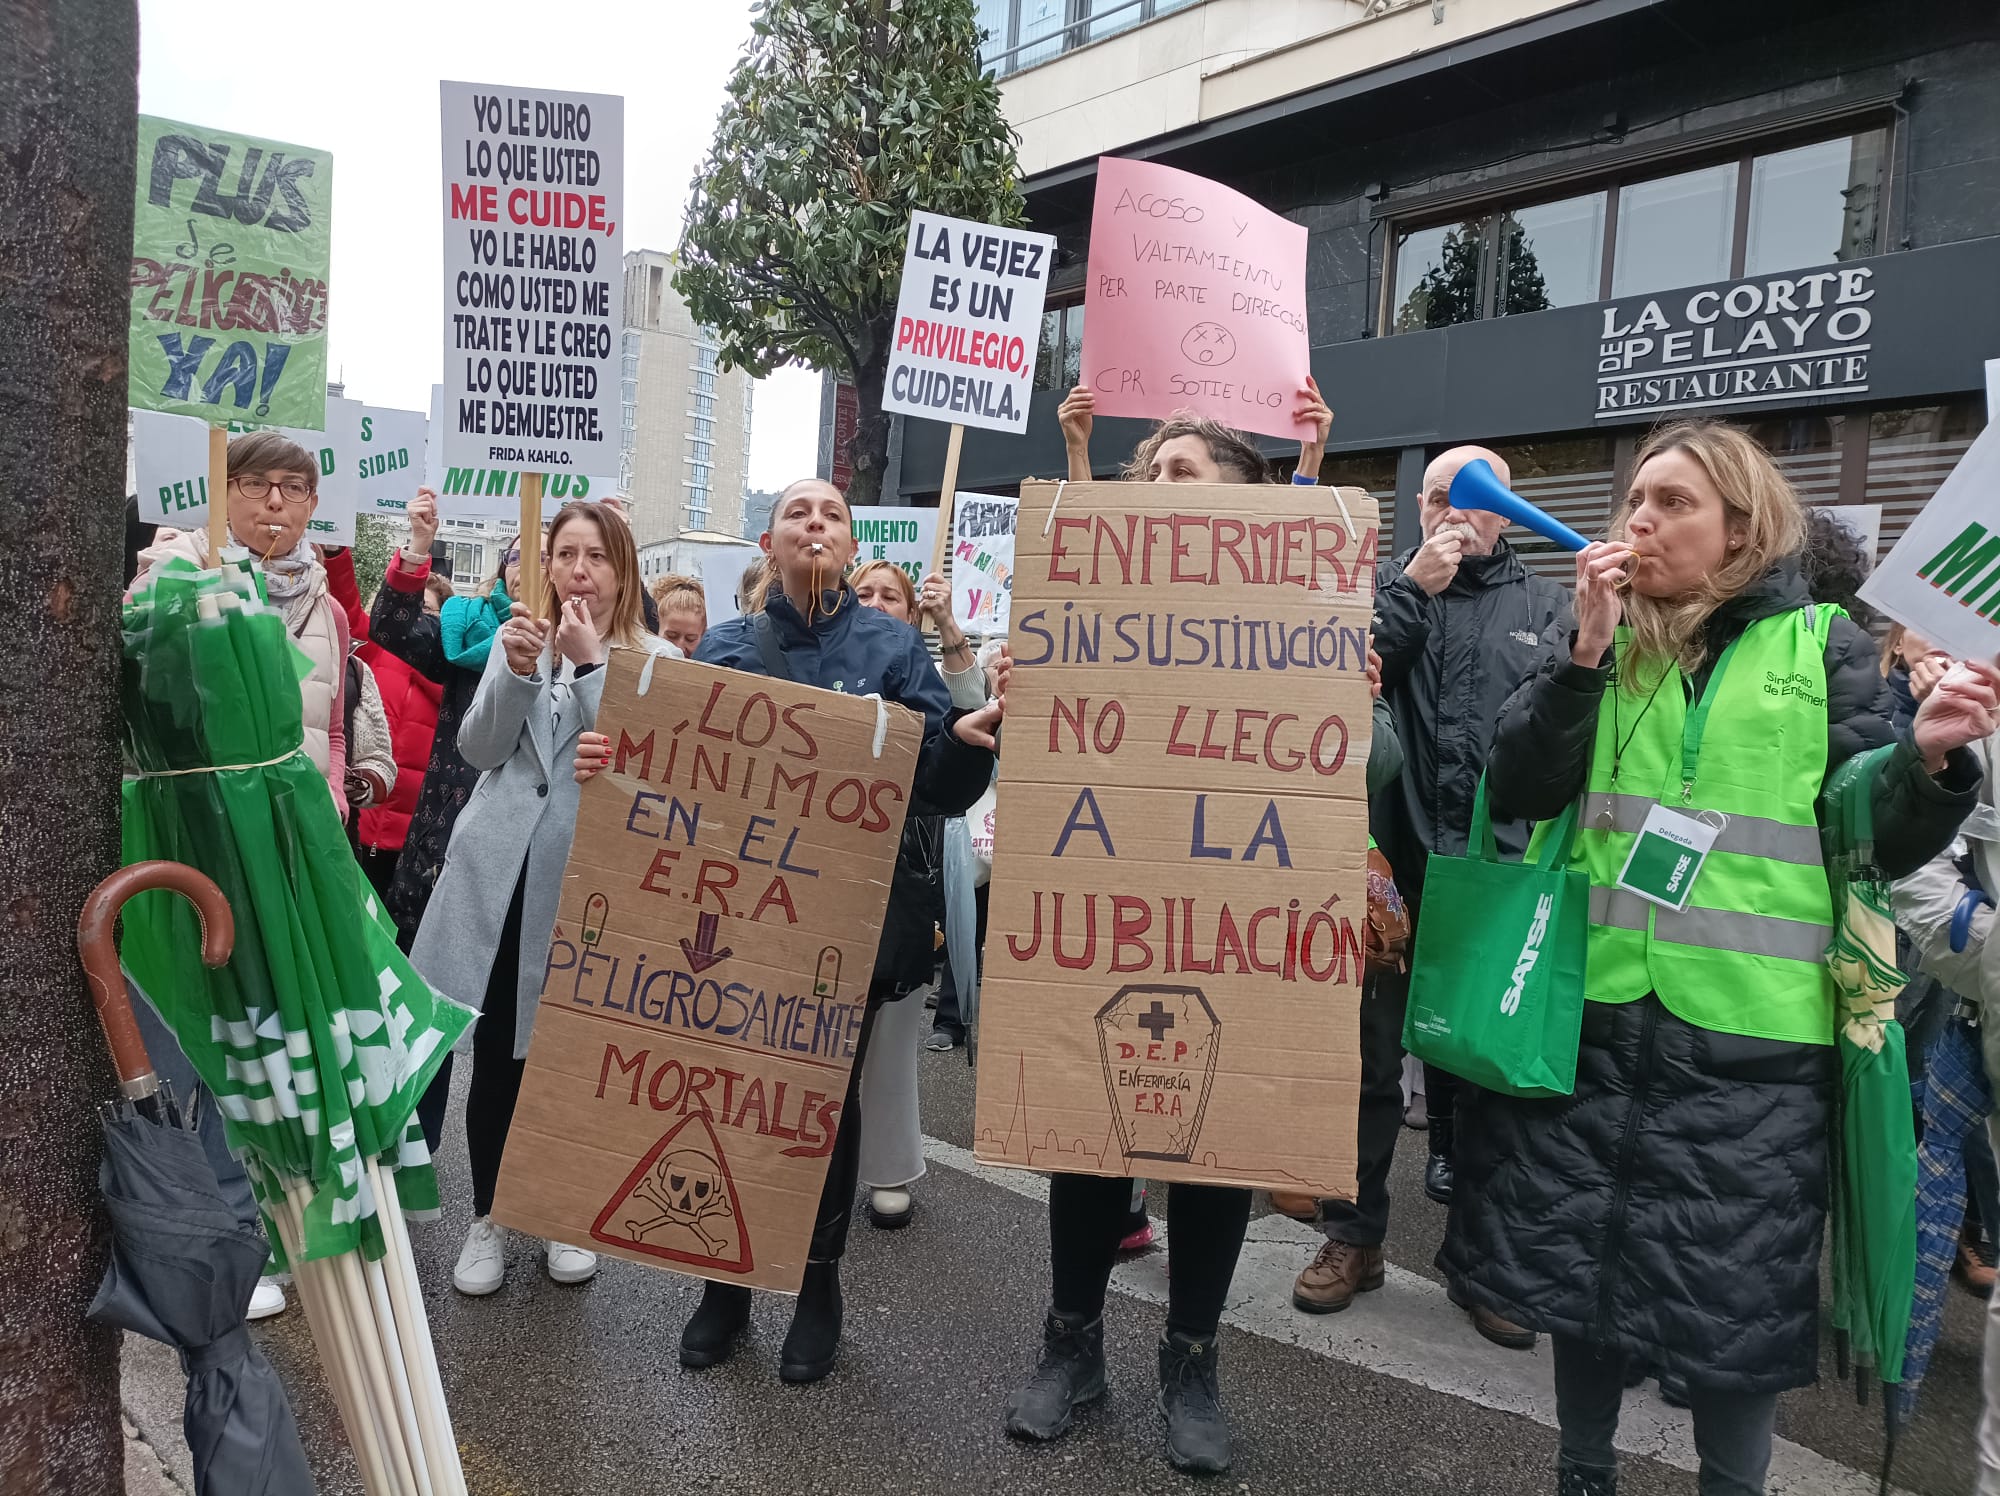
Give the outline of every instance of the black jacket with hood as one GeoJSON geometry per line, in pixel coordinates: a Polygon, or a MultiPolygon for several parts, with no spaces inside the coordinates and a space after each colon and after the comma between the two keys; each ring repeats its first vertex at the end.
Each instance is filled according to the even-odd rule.
{"type": "MultiPolygon", "coordinates": [[[[1460,1296],[1526,1326],[1590,1341],[1718,1391],[1772,1392],[1812,1382],[1817,1373],[1819,1267],[1828,1182],[1827,1130],[1840,1066],[1835,1048],[1719,1034],[1679,1020],[1650,994],[1631,1004],[1586,1003],[1574,1094],[1550,1100],[1519,1100],[1482,1092],[1460,1099],[1453,1218],[1438,1260],[1460,1296]]],[[[1511,815],[1550,819],[1583,793],[1609,669],[1577,667],[1563,648],[1501,711],[1489,776],[1490,792],[1511,815]]],[[[1912,870],[1949,843],[1977,793],[1977,764],[1960,751],[1933,780],[1906,735],[1874,788],[1878,859],[1891,877],[1912,870]]],[[[1897,741],[1872,639],[1843,615],[1834,619],[1826,653],[1829,771],[1855,753],[1897,741]]],[[[1795,561],[1785,561],[1714,613],[1705,632],[1705,658],[1711,661],[1751,623],[1810,603],[1795,561]]]]}

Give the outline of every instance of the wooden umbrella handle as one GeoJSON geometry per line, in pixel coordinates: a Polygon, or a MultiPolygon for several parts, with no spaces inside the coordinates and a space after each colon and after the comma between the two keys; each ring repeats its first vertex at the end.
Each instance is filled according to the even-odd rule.
{"type": "Polygon", "coordinates": [[[139,1099],[156,1093],[159,1083],[137,1025],[120,967],[114,936],[115,922],[124,903],[137,893],[160,888],[179,893],[193,904],[202,928],[202,959],[209,967],[220,967],[229,960],[234,944],[234,920],[229,904],[213,881],[195,868],[177,862],[154,860],[132,864],[107,877],[87,896],[78,923],[78,950],[125,1098],[139,1099]]]}

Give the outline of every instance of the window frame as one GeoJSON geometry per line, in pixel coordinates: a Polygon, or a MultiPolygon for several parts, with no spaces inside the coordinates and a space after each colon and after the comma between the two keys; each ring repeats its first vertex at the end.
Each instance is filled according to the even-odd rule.
{"type": "Polygon", "coordinates": [[[1494,319],[1500,227],[1512,212],[1599,194],[1605,199],[1596,302],[1612,300],[1621,190],[1733,162],[1737,167],[1728,280],[1742,279],[1747,253],[1755,160],[1763,156],[1881,131],[1881,184],[1876,223],[1877,253],[1897,243],[1892,228],[1899,140],[1896,115],[1884,107],[1866,107],[1830,120],[1741,136],[1668,156],[1651,152],[1623,163],[1607,163],[1600,172],[1553,175],[1519,183],[1512,189],[1427,204],[1411,203],[1401,213],[1387,207],[1376,214],[1388,222],[1373,336],[1397,336],[1394,292],[1405,238],[1425,230],[1485,219],[1481,240],[1477,322],[1494,319]]]}

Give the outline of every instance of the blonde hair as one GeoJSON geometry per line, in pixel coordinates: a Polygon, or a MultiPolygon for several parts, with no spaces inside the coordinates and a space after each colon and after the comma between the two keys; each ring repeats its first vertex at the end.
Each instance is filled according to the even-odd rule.
{"type": "Polygon", "coordinates": [[[770,585],[771,567],[768,557],[760,556],[745,568],[738,582],[738,606],[742,613],[749,614],[761,611],[766,601],[770,585]]]}
{"type": "Polygon", "coordinates": [[[651,584],[650,593],[662,617],[671,609],[691,608],[700,611],[706,618],[706,600],[705,587],[699,579],[688,575],[669,573],[659,577],[651,584]]]}
{"type": "Polygon", "coordinates": [[[906,571],[894,563],[884,559],[875,559],[863,563],[850,571],[847,578],[848,585],[858,590],[863,580],[884,572],[893,578],[905,604],[907,621],[917,622],[916,590],[906,571]]]}
{"type": "Polygon", "coordinates": [[[1182,436],[1193,436],[1203,441],[1215,463],[1238,483],[1261,484],[1271,481],[1270,463],[1244,435],[1218,421],[1182,411],[1163,421],[1137,446],[1120,474],[1127,481],[1149,481],[1152,462],[1163,445],[1182,436]]]}
{"type": "MultiPolygon", "coordinates": [[[[1700,666],[1704,654],[1703,626],[1714,611],[1785,557],[1799,554],[1805,538],[1805,514],[1795,491],[1761,444],[1741,430],[1716,420],[1675,421],[1654,430],[1639,448],[1633,467],[1634,482],[1647,461],[1670,450],[1684,453],[1700,467],[1723,497],[1725,525],[1742,541],[1698,587],[1676,598],[1651,598],[1635,592],[1626,593],[1623,616],[1632,633],[1633,684],[1643,670],[1663,671],[1672,664],[1690,672],[1700,666]]],[[[1630,487],[1611,527],[1611,538],[1624,541],[1635,504],[1630,487]]]]}
{"type": "MultiPolygon", "coordinates": [[[[596,528],[612,565],[617,590],[604,638],[613,647],[640,648],[646,635],[642,602],[643,588],[635,543],[630,528],[622,522],[607,522],[598,504],[574,499],[562,506],[547,529],[547,554],[552,562],[559,534],[571,523],[588,522],[596,528]]],[[[543,584],[544,595],[542,616],[553,621],[560,617],[560,602],[552,576],[545,566],[543,584]]]]}

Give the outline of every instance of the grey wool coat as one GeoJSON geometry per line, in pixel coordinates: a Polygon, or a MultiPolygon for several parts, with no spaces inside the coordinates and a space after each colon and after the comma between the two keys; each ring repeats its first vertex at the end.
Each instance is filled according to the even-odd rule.
{"type": "MultiPolygon", "coordinates": [[[[551,656],[545,651],[533,677],[517,676],[497,640],[458,733],[459,752],[482,777],[453,829],[444,862],[410,951],[411,962],[435,990],[477,1011],[482,1009],[496,949],[517,882],[526,863],[513,1054],[524,1059],[528,1050],[578,811],[580,789],[572,766],[578,734],[594,725],[607,674],[597,668],[573,682],[557,724],[551,689],[551,656]]],[[[676,647],[649,636],[648,649],[678,657],[676,647]]],[[[469,1048],[470,1029],[460,1047],[469,1048]]]]}

